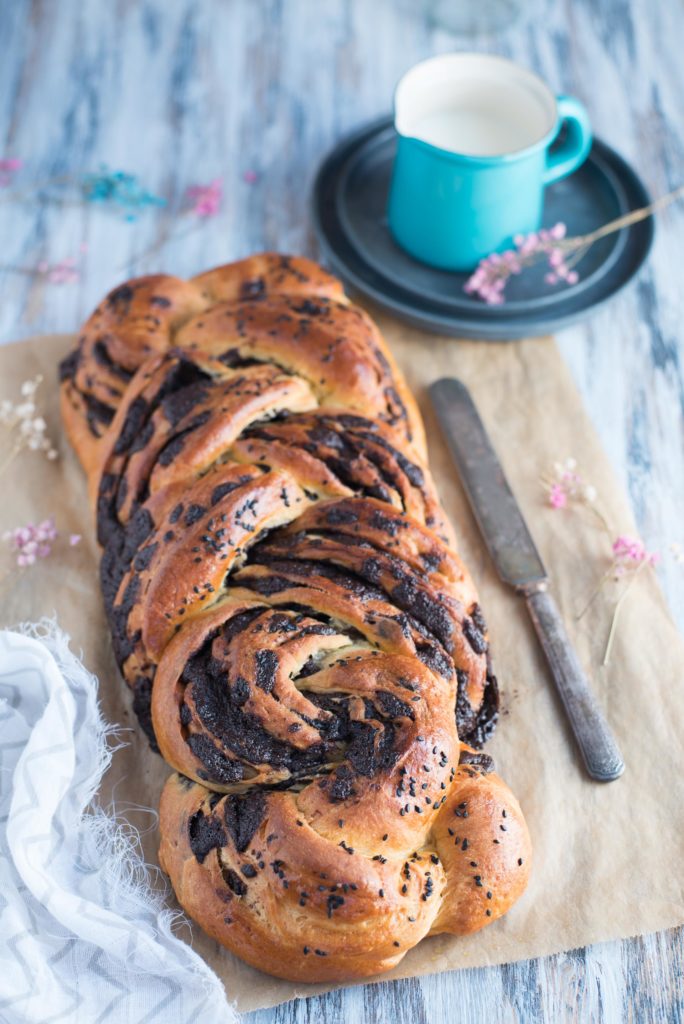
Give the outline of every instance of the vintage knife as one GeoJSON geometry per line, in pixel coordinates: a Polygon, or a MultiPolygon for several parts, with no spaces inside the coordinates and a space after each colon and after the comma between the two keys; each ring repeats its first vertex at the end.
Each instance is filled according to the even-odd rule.
{"type": "Polygon", "coordinates": [[[566,633],[557,606],[548,591],[548,576],[468,390],[460,380],[447,378],[435,382],[430,389],[431,399],[484,539],[501,578],[524,596],[537,633],[589,774],[593,779],[604,782],[615,780],[625,771],[622,756],[566,633]]]}

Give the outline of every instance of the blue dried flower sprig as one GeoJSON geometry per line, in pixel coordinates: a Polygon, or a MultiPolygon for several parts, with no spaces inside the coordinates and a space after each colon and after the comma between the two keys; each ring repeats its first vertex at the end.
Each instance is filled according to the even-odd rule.
{"type": "Polygon", "coordinates": [[[85,174],[81,179],[81,188],[84,199],[89,202],[116,206],[123,210],[127,221],[135,221],[139,211],[149,206],[162,207],[167,205],[167,200],[150,192],[140,183],[137,176],[124,171],[111,171],[103,165],[98,172],[85,174]]]}

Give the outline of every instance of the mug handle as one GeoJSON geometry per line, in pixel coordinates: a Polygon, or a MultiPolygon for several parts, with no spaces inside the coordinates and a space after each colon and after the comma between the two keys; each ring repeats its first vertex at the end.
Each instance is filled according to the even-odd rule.
{"type": "Polygon", "coordinates": [[[562,95],[557,97],[557,104],[560,123],[567,126],[566,138],[554,151],[547,153],[547,163],[543,179],[545,186],[572,173],[585,161],[592,144],[592,133],[587,112],[582,103],[574,97],[562,95]]]}

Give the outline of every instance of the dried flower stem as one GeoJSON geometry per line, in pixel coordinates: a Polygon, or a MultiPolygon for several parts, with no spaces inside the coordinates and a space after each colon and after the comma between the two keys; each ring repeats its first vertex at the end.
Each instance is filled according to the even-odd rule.
{"type": "Polygon", "coordinates": [[[650,563],[644,560],[633,572],[626,586],[623,590],[615,606],[608,638],[603,658],[602,665],[606,666],[609,662],[617,627],[619,616],[624,602],[638,575],[644,567],[650,563]]]}
{"type": "Polygon", "coordinates": [[[17,441],[6,456],[0,463],[0,475],[7,469],[22,449],[22,445],[20,441],[17,441]]]}
{"type": "Polygon", "coordinates": [[[36,195],[51,187],[74,183],[75,179],[71,176],[65,175],[61,175],[52,179],[48,179],[43,182],[39,182],[29,187],[16,189],[11,186],[5,189],[0,197],[0,201],[10,201],[35,200],[36,195]]]}
{"type": "Polygon", "coordinates": [[[575,617],[576,621],[582,619],[605,584],[611,576],[614,570],[613,563],[602,576],[592,591],[583,609],[575,617]]]}
{"type": "Polygon", "coordinates": [[[587,234],[561,240],[557,247],[571,251],[585,246],[588,247],[601,238],[646,219],[659,210],[666,207],[680,198],[684,197],[684,184],[649,204],[613,220],[599,228],[587,234]]]}

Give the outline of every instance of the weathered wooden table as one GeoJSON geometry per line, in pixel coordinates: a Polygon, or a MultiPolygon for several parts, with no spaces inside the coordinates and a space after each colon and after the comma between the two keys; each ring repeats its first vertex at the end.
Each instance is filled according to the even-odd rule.
{"type": "MultiPolygon", "coordinates": [[[[684,168],[684,59],[684,8],[679,0],[524,0],[522,18],[499,36],[457,38],[433,23],[421,0],[222,0],[142,0],[107,4],[74,0],[52,3],[0,1],[0,156],[25,160],[22,182],[36,182],[95,169],[100,163],[137,173],[147,186],[178,203],[187,184],[222,178],[226,197],[220,214],[186,237],[171,238],[156,255],[134,265],[130,260],[179,230],[171,213],[144,211],[133,224],[91,205],[41,205],[32,200],[10,203],[1,191],[0,340],[7,341],[40,332],[73,330],[115,281],[143,270],[162,269],[183,275],[269,247],[316,255],[308,209],[310,182],[320,158],[343,133],[390,108],[393,83],[411,63],[436,52],[468,48],[507,54],[537,69],[554,89],[578,95],[590,109],[595,131],[631,160],[655,195],[681,185],[684,168]],[[79,282],[60,286],[23,272],[44,260],[54,262],[77,256],[84,264],[79,282]]],[[[630,494],[646,545],[666,553],[671,542],[684,542],[684,428],[682,242],[684,208],[663,212],[649,265],[629,289],[584,325],[565,331],[557,338],[613,462],[630,494]]],[[[504,1022],[548,1020],[670,1022],[684,1019],[684,929],[509,966],[350,989],[249,1016],[252,1024],[280,1021],[504,1022]]],[[[664,556],[660,575],[679,625],[684,624],[683,566],[664,556]]]]}

